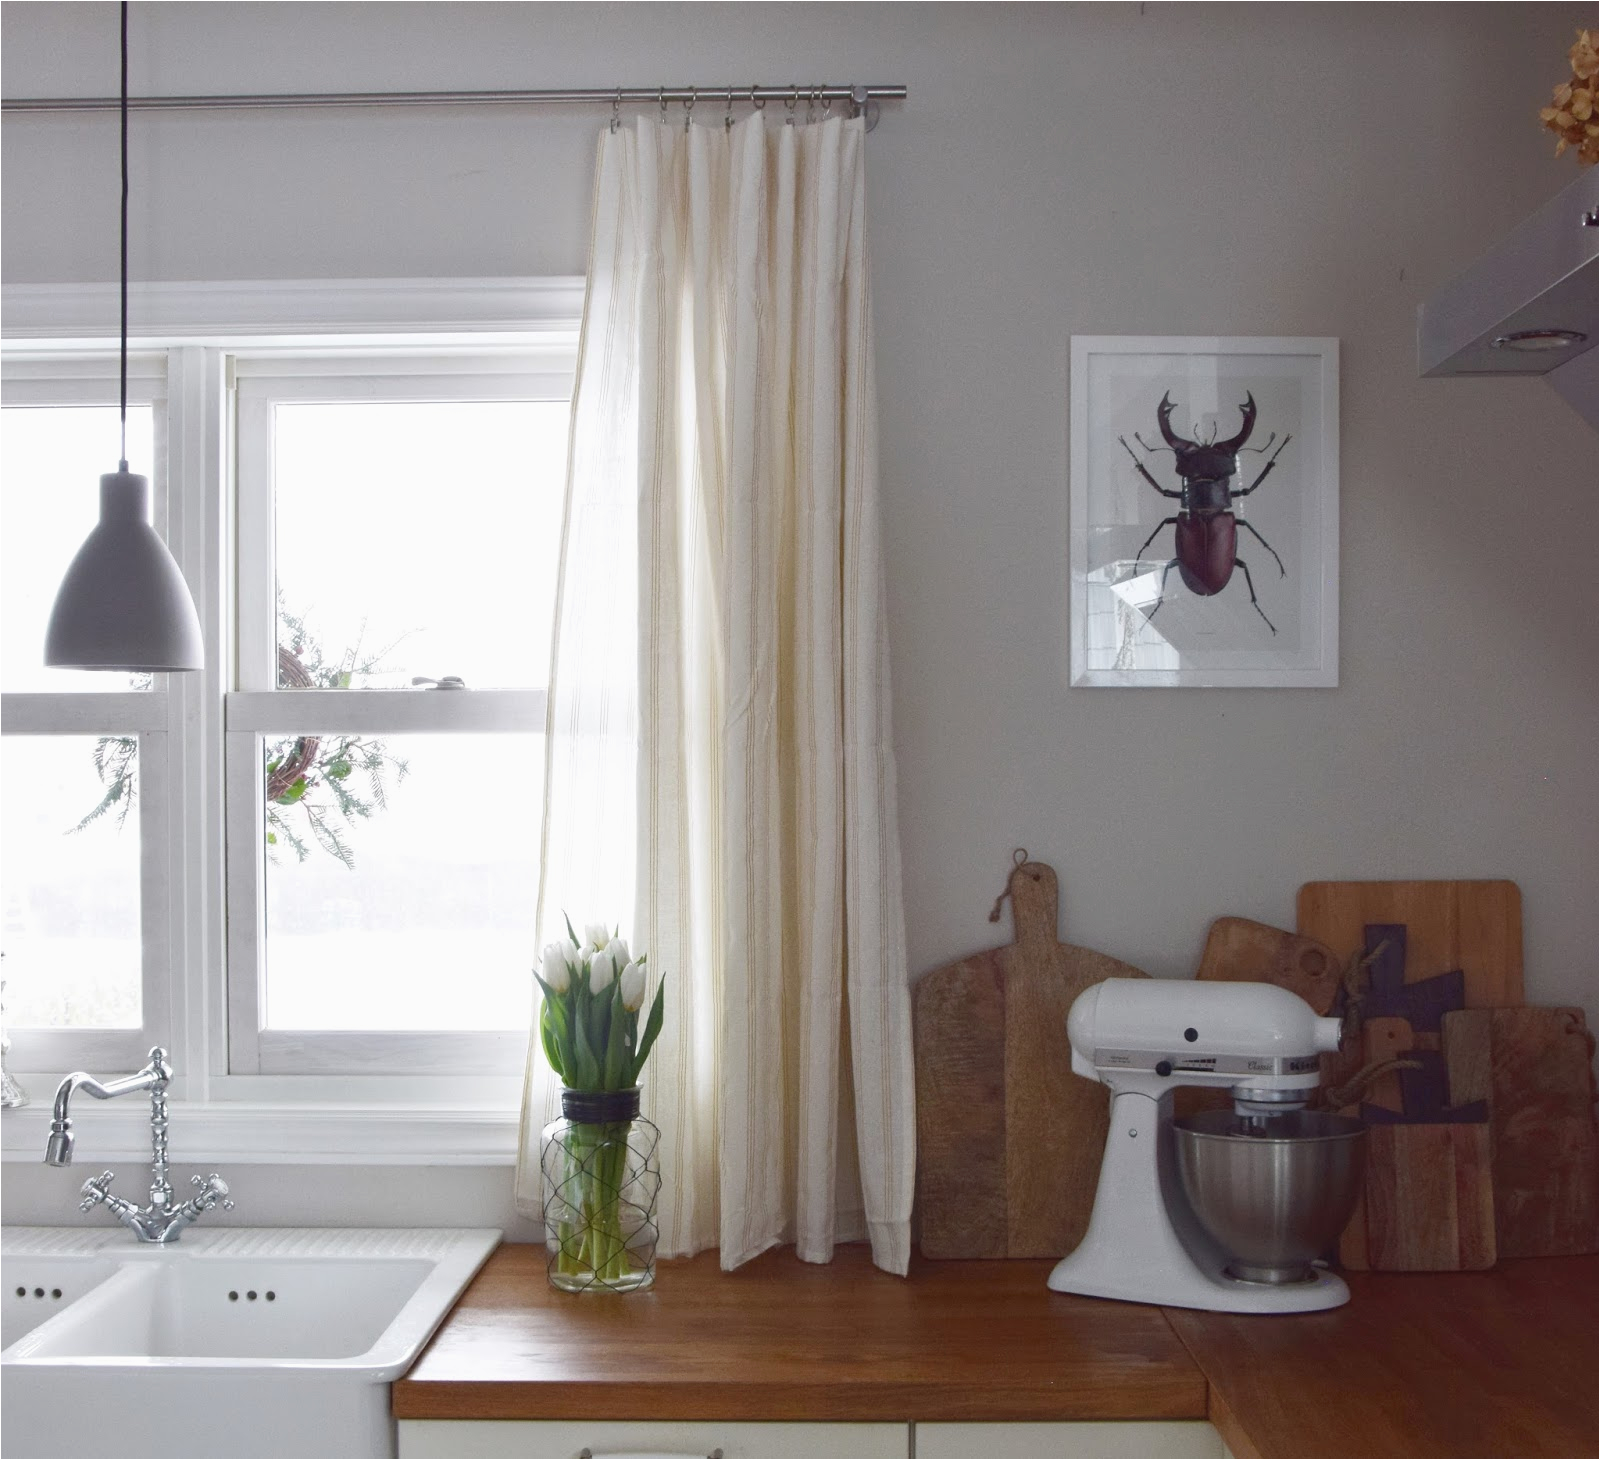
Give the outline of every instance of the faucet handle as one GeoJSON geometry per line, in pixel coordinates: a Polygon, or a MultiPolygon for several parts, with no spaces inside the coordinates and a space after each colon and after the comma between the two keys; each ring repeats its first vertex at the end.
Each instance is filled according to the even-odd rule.
{"type": "Polygon", "coordinates": [[[223,1210],[233,1210],[235,1205],[229,1196],[230,1188],[218,1173],[213,1172],[204,1177],[195,1175],[190,1178],[192,1184],[200,1189],[200,1195],[194,1200],[201,1210],[210,1210],[220,1199],[223,1210]]]}
{"type": "Polygon", "coordinates": [[[108,1188],[115,1178],[115,1173],[107,1169],[98,1177],[87,1179],[80,1189],[81,1199],[79,1203],[79,1211],[87,1211],[96,1205],[106,1201],[109,1195],[108,1188]]]}

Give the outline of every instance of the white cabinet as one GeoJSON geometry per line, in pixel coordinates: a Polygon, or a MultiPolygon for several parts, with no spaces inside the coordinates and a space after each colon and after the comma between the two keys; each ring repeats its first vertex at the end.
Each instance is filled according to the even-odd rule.
{"type": "Polygon", "coordinates": [[[759,1457],[781,1460],[836,1456],[841,1460],[877,1460],[881,1457],[948,1457],[952,1460],[1029,1460],[1033,1457],[1193,1457],[1206,1460],[1228,1454],[1215,1427],[1204,1421],[1055,1422],[1051,1423],[825,1423],[682,1421],[458,1421],[406,1420],[399,1422],[400,1460],[502,1460],[544,1460],[548,1457],[656,1457],[660,1460],[713,1456],[731,1460],[759,1457]]]}
{"type": "Polygon", "coordinates": [[[989,1460],[1066,1460],[1071,1457],[1188,1457],[1222,1457],[1227,1453],[1217,1429],[1207,1421],[1103,1421],[1015,1423],[920,1423],[914,1426],[914,1456],[941,1457],[945,1460],[989,1460]]]}
{"type": "Polygon", "coordinates": [[[766,1457],[776,1460],[806,1460],[810,1457],[861,1457],[865,1460],[908,1460],[910,1431],[904,1423],[810,1423],[730,1421],[462,1421],[402,1420],[399,1424],[400,1460],[419,1460],[423,1457],[449,1457],[453,1460],[544,1460],[548,1457],[673,1457],[723,1457],[727,1460],[766,1457]]]}

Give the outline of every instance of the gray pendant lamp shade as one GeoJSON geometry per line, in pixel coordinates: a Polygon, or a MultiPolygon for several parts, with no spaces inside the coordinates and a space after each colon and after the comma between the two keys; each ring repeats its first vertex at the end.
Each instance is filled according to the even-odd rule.
{"type": "Polygon", "coordinates": [[[49,667],[137,671],[186,671],[204,668],[204,648],[200,622],[186,582],[164,542],[149,523],[149,479],[128,471],[124,468],[100,477],[100,519],[70,564],[54,604],[46,632],[45,663],[49,667]]]}
{"type": "Polygon", "coordinates": [[[149,479],[127,469],[128,241],[128,0],[123,0],[120,9],[121,58],[120,381],[121,457],[117,471],[100,477],[100,519],[68,567],[47,626],[44,663],[48,667],[141,672],[198,670],[204,668],[204,643],[197,612],[180,569],[150,522],[149,479]]]}

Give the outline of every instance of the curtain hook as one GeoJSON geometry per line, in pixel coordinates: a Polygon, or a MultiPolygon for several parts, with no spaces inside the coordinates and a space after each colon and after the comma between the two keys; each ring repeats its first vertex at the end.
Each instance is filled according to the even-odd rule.
{"type": "Polygon", "coordinates": [[[766,98],[758,96],[758,85],[752,84],[749,93],[749,99],[752,106],[758,111],[764,110],[766,104],[766,98]]]}
{"type": "Polygon", "coordinates": [[[785,101],[785,108],[786,112],[785,125],[793,126],[795,121],[795,113],[798,105],[799,91],[798,86],[793,86],[790,98],[785,101]]]}
{"type": "Polygon", "coordinates": [[[616,92],[613,102],[612,113],[609,131],[614,134],[620,129],[620,108],[622,95],[620,86],[616,92]]]}
{"type": "Polygon", "coordinates": [[[684,103],[685,108],[684,129],[686,133],[691,129],[692,113],[697,101],[697,88],[691,86],[689,99],[684,103]]]}
{"type": "Polygon", "coordinates": [[[663,123],[667,120],[667,109],[666,90],[664,86],[659,89],[659,96],[660,118],[663,123]]]}
{"type": "Polygon", "coordinates": [[[730,86],[727,91],[727,99],[724,125],[726,131],[731,131],[734,124],[733,110],[734,102],[734,89],[730,86]]]}

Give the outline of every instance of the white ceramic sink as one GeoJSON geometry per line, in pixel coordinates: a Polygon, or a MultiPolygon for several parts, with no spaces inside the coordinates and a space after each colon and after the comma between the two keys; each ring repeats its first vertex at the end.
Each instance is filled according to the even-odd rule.
{"type": "Polygon", "coordinates": [[[388,1385],[405,1371],[501,1236],[487,1230],[192,1229],[171,1249],[140,1245],[120,1230],[9,1228],[0,1233],[0,1259],[6,1327],[0,1361],[0,1447],[7,1456],[383,1456],[395,1454],[388,1385]]]}

